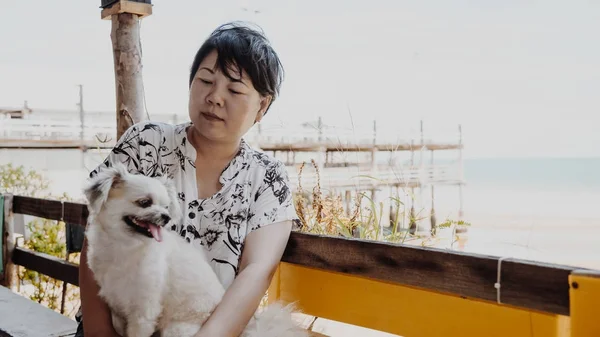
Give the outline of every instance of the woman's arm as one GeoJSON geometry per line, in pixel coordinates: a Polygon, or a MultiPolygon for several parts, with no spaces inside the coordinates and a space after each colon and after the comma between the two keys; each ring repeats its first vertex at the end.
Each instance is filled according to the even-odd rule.
{"type": "Polygon", "coordinates": [[[87,264],[87,242],[85,237],[80,256],[79,278],[80,294],[81,302],[84,333],[86,337],[114,337],[118,336],[112,324],[111,314],[107,304],[98,296],[99,287],[93,276],[92,272],[87,264]]]}
{"type": "Polygon", "coordinates": [[[288,241],[292,226],[291,220],[259,228],[249,233],[246,237],[240,263],[240,272],[226,292],[222,300],[196,337],[238,337],[241,333],[258,307],[260,302],[267,290],[280,261],[288,241]]]}

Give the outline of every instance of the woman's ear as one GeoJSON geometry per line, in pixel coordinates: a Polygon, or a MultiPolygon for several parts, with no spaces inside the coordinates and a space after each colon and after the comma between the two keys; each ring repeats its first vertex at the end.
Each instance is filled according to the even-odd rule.
{"type": "Polygon", "coordinates": [[[272,99],[272,96],[266,96],[261,98],[259,110],[256,117],[255,122],[256,123],[260,122],[264,116],[271,103],[272,99]]]}

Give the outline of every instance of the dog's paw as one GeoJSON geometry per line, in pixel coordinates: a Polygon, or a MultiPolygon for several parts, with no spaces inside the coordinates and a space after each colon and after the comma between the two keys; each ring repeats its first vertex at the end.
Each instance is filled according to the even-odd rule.
{"type": "Polygon", "coordinates": [[[309,337],[308,333],[305,329],[301,328],[299,324],[295,322],[292,315],[296,310],[295,304],[290,304],[284,305],[283,303],[277,302],[269,305],[256,315],[244,332],[243,337],[309,337]]]}
{"type": "Polygon", "coordinates": [[[154,334],[156,325],[154,321],[151,321],[143,319],[139,319],[135,320],[127,322],[127,337],[150,337],[154,334]]]}
{"type": "Polygon", "coordinates": [[[198,324],[191,323],[177,322],[178,323],[173,323],[164,328],[161,333],[161,337],[192,337],[200,330],[201,326],[198,324]]]}

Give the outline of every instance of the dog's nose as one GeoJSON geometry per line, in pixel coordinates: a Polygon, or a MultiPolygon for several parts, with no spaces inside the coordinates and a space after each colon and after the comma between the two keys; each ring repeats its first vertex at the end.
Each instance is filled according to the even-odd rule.
{"type": "Polygon", "coordinates": [[[167,224],[171,219],[171,217],[167,214],[162,214],[161,217],[164,222],[164,224],[167,224]]]}

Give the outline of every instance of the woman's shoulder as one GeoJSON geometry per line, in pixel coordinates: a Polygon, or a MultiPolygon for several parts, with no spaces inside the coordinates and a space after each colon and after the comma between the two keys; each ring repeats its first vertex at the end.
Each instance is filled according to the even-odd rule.
{"type": "Polygon", "coordinates": [[[122,162],[132,172],[141,173],[153,176],[159,173],[164,173],[169,167],[164,163],[178,160],[177,155],[182,153],[174,151],[185,136],[186,123],[178,124],[171,124],[162,122],[150,121],[142,121],[132,125],[126,130],[113,147],[109,154],[101,164],[91,171],[90,177],[96,174],[103,168],[112,166],[114,162],[122,162]]]}
{"type": "Polygon", "coordinates": [[[256,190],[261,190],[268,187],[272,188],[275,186],[286,189],[291,188],[289,180],[289,176],[288,169],[284,163],[270,154],[248,146],[249,149],[247,154],[249,171],[252,176],[255,183],[253,187],[256,190]]]}
{"type": "Polygon", "coordinates": [[[260,172],[258,173],[262,174],[267,171],[272,170],[285,170],[286,168],[284,162],[276,158],[272,155],[250,145],[246,144],[246,156],[250,170],[260,172]]]}
{"type": "Polygon", "coordinates": [[[142,121],[131,125],[123,135],[129,135],[137,137],[153,138],[158,137],[162,138],[180,134],[185,131],[186,127],[188,123],[171,124],[171,123],[156,121],[142,121]]]}
{"type": "Polygon", "coordinates": [[[249,169],[251,175],[252,189],[250,196],[250,213],[248,221],[248,227],[249,231],[271,224],[280,222],[286,220],[296,220],[297,218],[293,202],[292,187],[288,175],[288,168],[283,162],[272,155],[259,150],[249,147],[250,149],[247,154],[249,169]]]}
{"type": "Polygon", "coordinates": [[[119,139],[114,148],[117,152],[122,147],[139,148],[147,146],[169,152],[175,148],[183,141],[185,144],[186,132],[189,122],[177,124],[155,121],[141,121],[130,126],[119,139]]]}

